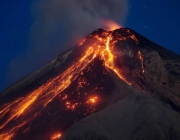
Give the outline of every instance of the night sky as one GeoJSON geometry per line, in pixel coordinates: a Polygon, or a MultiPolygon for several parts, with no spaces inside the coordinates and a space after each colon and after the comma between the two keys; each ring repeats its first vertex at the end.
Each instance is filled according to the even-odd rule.
{"type": "MultiPolygon", "coordinates": [[[[32,13],[36,11],[37,9],[32,10],[34,1],[30,0],[23,1],[21,0],[13,1],[15,0],[1,0],[0,11],[0,64],[1,62],[0,71],[0,92],[6,88],[11,85],[17,80],[22,77],[32,72],[38,68],[45,64],[57,55],[66,50],[62,44],[68,41],[64,38],[66,38],[66,30],[63,30],[64,24],[58,22],[59,26],[62,26],[60,32],[52,32],[48,37],[50,42],[45,44],[49,47],[51,43],[55,46],[55,49],[41,49],[41,52],[39,52],[39,58],[32,53],[32,49],[30,49],[33,43],[31,43],[31,30],[35,19],[32,13]],[[59,42],[54,43],[54,39],[59,40],[59,42]],[[48,55],[49,52],[52,55],[48,55]],[[61,49],[61,44],[63,47],[61,49]],[[25,56],[29,55],[29,57],[25,56]]],[[[128,5],[128,13],[124,22],[123,21],[123,27],[128,27],[136,31],[152,41],[180,55],[180,35],[179,37],[180,29],[180,0],[165,0],[161,1],[153,0],[129,0],[128,5]]],[[[46,40],[42,40],[42,42],[46,42],[46,40]]],[[[120,21],[119,24],[122,24],[120,21]]]]}

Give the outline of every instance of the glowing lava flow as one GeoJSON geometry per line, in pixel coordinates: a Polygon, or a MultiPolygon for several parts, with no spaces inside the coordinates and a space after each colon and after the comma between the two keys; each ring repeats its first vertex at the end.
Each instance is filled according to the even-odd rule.
{"type": "Polygon", "coordinates": [[[145,71],[143,62],[143,58],[141,53],[142,52],[138,51],[138,55],[141,62],[142,73],[146,72],[145,71]]]}
{"type": "Polygon", "coordinates": [[[51,140],[56,140],[60,138],[62,134],[60,133],[56,133],[58,134],[54,134],[51,138],[51,140]]]}
{"type": "Polygon", "coordinates": [[[94,97],[90,98],[87,102],[88,104],[91,103],[93,104],[97,102],[97,97],[94,97]]]}
{"type": "Polygon", "coordinates": [[[119,72],[118,67],[117,69],[114,65],[114,56],[112,52],[110,51],[113,49],[110,49],[110,44],[109,46],[110,42],[110,36],[108,36],[106,42],[106,48],[102,50],[100,54],[102,58],[105,62],[105,66],[114,71],[118,76],[118,77],[128,84],[131,85],[131,83],[126,80],[124,76],[123,78],[123,75],[119,72]]]}
{"type": "MultiPolygon", "coordinates": [[[[111,70],[121,79],[128,84],[131,85],[131,82],[127,81],[125,77],[121,73],[119,69],[115,67],[114,62],[115,56],[113,53],[113,46],[111,42],[113,42],[112,35],[105,33],[108,35],[101,37],[98,36],[94,38],[97,39],[96,43],[92,46],[87,47],[83,57],[82,57],[65,71],[59,75],[51,79],[37,89],[27,95],[0,107],[0,119],[4,118],[0,122],[0,140],[9,140],[13,138],[18,132],[20,130],[24,129],[24,132],[29,129],[29,125],[33,119],[40,115],[42,110],[58,95],[70,85],[81,73],[83,69],[97,57],[100,57],[104,62],[106,68],[111,70]],[[11,128],[9,127],[13,121],[17,121],[17,125],[13,124],[11,128]]],[[[73,104],[70,102],[66,102],[64,106],[68,109],[73,110],[79,105],[78,102],[73,104]]],[[[98,97],[90,98],[88,102],[95,103],[98,97]]],[[[60,134],[52,136],[52,139],[56,139],[62,135],[60,134]]],[[[141,54],[139,50],[139,55],[141,63],[143,63],[143,59],[141,54]]],[[[62,100],[68,98],[67,94],[62,100]]],[[[131,36],[132,39],[135,39],[135,36],[131,36]]],[[[142,64],[143,73],[144,72],[144,68],[142,64]]],[[[84,41],[79,45],[81,45],[86,41],[84,41]]],[[[81,82],[79,86],[83,86],[81,82]]]]}
{"type": "Polygon", "coordinates": [[[1,107],[0,106],[0,110],[1,108],[0,115],[2,119],[5,115],[9,115],[8,116],[4,121],[0,121],[0,128],[1,132],[0,135],[0,139],[4,140],[8,140],[13,138],[17,133],[19,129],[31,122],[36,116],[40,115],[42,109],[46,107],[48,103],[49,103],[59,94],[66,88],[69,86],[72,81],[74,81],[79,74],[84,68],[85,66],[93,60],[92,53],[92,49],[93,48],[89,47],[84,56],[76,63],[70,67],[64,72],[60,75],[50,80],[31,93],[30,93],[26,96],[12,102],[1,107]],[[15,120],[19,123],[15,126],[10,130],[5,130],[8,128],[8,124],[15,120]],[[54,85],[58,85],[55,89],[54,85]]]}

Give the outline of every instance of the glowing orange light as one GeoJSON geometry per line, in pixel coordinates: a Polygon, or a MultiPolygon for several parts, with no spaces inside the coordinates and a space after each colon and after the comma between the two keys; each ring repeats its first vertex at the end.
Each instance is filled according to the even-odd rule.
{"type": "Polygon", "coordinates": [[[68,97],[66,93],[62,99],[64,100],[67,99],[67,98],[68,97]]]}
{"type": "Polygon", "coordinates": [[[80,42],[79,46],[80,46],[87,40],[85,39],[81,42],[80,42]]]}
{"type": "Polygon", "coordinates": [[[90,100],[93,104],[95,101],[95,99],[90,99],[90,100]]]}
{"type": "Polygon", "coordinates": [[[138,54],[141,64],[142,69],[142,73],[146,73],[145,72],[143,61],[143,58],[141,53],[139,49],[138,54]]]}
{"type": "Polygon", "coordinates": [[[51,138],[51,140],[55,140],[59,139],[62,135],[61,133],[56,133],[58,134],[54,134],[51,138]]]}
{"type": "Polygon", "coordinates": [[[96,103],[97,99],[97,97],[93,97],[91,98],[87,101],[88,105],[90,103],[96,103]]]}
{"type": "Polygon", "coordinates": [[[103,25],[105,29],[109,30],[113,30],[121,28],[122,26],[119,25],[119,24],[112,20],[108,19],[104,20],[102,20],[100,24],[102,24],[102,27],[103,25]]]}
{"type": "MultiPolygon", "coordinates": [[[[86,50],[83,53],[82,57],[80,57],[78,61],[75,62],[62,73],[51,79],[39,87],[35,90],[29,93],[25,96],[15,100],[0,107],[0,119],[3,120],[0,126],[0,139],[6,140],[11,139],[21,130],[23,132],[28,131],[29,127],[23,130],[22,130],[24,126],[28,124],[41,113],[41,110],[47,106],[55,97],[60,95],[74,80],[76,80],[79,75],[83,75],[82,71],[86,68],[87,65],[93,61],[96,57],[100,57],[104,62],[105,67],[113,72],[120,78],[125,82],[130,85],[131,84],[123,75],[119,69],[115,66],[114,62],[115,56],[113,52],[113,48],[115,43],[119,40],[125,40],[129,38],[133,39],[137,44],[138,42],[135,36],[131,34],[129,30],[127,30],[128,37],[119,36],[118,40],[113,38],[112,34],[106,31],[100,36],[96,35],[93,39],[97,39],[97,42],[91,46],[87,46],[86,50]],[[18,121],[18,124],[15,126],[11,126],[13,127],[8,129],[9,123],[14,120],[18,121]],[[55,84],[57,87],[53,88],[55,84]],[[7,116],[6,119],[2,117],[7,116]],[[35,110],[39,110],[38,112],[35,110]]],[[[81,102],[75,101],[67,101],[70,95],[66,94],[60,97],[63,102],[65,101],[64,107],[69,110],[74,111],[77,106],[81,105],[81,102]]],[[[121,27],[113,21],[107,19],[104,24],[111,30],[118,28],[121,27]]],[[[143,59],[142,55],[140,51],[138,51],[138,56],[141,63],[142,72],[145,72],[144,68],[143,59]]],[[[98,99],[97,97],[92,97],[85,103],[92,104],[97,103],[98,99]]],[[[78,88],[82,88],[85,84],[89,83],[82,78],[78,83],[78,88]]],[[[52,140],[54,140],[62,136],[59,132],[58,134],[53,135],[52,140]]],[[[78,45],[82,45],[86,40],[84,41],[78,45]]],[[[87,114],[88,112],[84,113],[87,114]]],[[[80,96],[80,94],[77,95],[80,96]]],[[[87,68],[90,69],[92,68],[87,68]]]]}

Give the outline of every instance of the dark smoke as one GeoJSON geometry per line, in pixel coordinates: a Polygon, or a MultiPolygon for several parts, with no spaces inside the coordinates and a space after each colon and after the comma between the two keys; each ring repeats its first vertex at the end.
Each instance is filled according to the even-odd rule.
{"type": "Polygon", "coordinates": [[[103,26],[101,21],[103,20],[110,19],[115,21],[122,25],[125,20],[128,10],[128,0],[41,0],[33,3],[32,8],[33,23],[30,32],[30,47],[26,54],[13,61],[10,65],[9,72],[7,79],[7,82],[13,83],[18,79],[32,72],[39,67],[40,67],[55,57],[63,51],[71,47],[78,42],[80,38],[85,36],[94,30],[103,26]]]}

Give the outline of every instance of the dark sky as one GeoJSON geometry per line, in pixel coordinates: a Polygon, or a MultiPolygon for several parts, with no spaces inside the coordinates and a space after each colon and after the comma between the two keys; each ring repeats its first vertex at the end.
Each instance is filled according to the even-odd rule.
{"type": "Polygon", "coordinates": [[[179,37],[180,29],[180,1],[178,0],[159,0],[161,1],[155,0],[138,0],[138,4],[136,0],[131,0],[128,18],[125,26],[126,26],[134,30],[143,35],[154,42],[178,54],[180,54],[180,35],[179,37]]]}
{"type": "MultiPolygon", "coordinates": [[[[41,52],[35,53],[39,49],[32,49],[32,43],[31,42],[33,25],[35,21],[40,23],[44,21],[38,18],[33,15],[39,9],[36,7],[33,8],[34,1],[30,0],[16,0],[18,1],[10,0],[1,0],[0,11],[0,64],[1,62],[0,71],[0,92],[12,84],[18,79],[35,70],[46,63],[57,55],[61,53],[64,48],[61,48],[61,45],[66,42],[66,30],[64,30],[65,23],[58,20],[56,25],[54,24],[55,22],[53,21],[51,26],[55,27],[57,26],[61,26],[61,31],[58,27],[59,32],[49,32],[53,29],[47,32],[46,36],[49,40],[42,40],[36,36],[41,42],[46,42],[47,47],[43,49],[41,47],[41,52]],[[53,50],[49,49],[51,43],[55,46],[53,50]],[[55,43],[55,39],[60,41],[55,43]],[[39,53],[39,58],[37,57],[39,53]]],[[[180,0],[165,0],[161,1],[155,0],[129,0],[127,8],[129,13],[126,16],[126,20],[122,23],[122,20],[119,20],[119,25],[123,23],[123,27],[128,27],[138,32],[149,39],[158,44],[180,55],[180,0]]],[[[43,33],[43,28],[39,27],[35,29],[43,33]]],[[[117,14],[112,18],[118,20],[117,14]]],[[[110,13],[107,18],[111,17],[110,13]]],[[[48,11],[47,13],[42,13],[48,15],[48,11]]],[[[44,24],[42,23],[42,27],[44,24]]]]}

